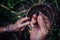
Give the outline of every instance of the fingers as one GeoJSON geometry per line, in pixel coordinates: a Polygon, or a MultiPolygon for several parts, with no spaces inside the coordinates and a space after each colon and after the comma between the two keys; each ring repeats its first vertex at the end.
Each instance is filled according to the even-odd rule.
{"type": "Polygon", "coordinates": [[[48,29],[46,27],[45,21],[42,15],[40,15],[37,17],[37,21],[39,25],[42,32],[45,32],[46,31],[47,33],[48,29]]]}
{"type": "Polygon", "coordinates": [[[45,23],[48,29],[52,28],[51,27],[51,24],[49,19],[48,21],[48,17],[44,15],[44,14],[40,12],[40,16],[41,14],[45,20],[45,23]]]}
{"type": "Polygon", "coordinates": [[[30,19],[27,17],[23,18],[18,21],[21,23],[30,19]]]}
{"type": "Polygon", "coordinates": [[[17,20],[17,21],[13,26],[11,29],[14,29],[15,31],[15,29],[24,27],[28,25],[29,25],[29,21],[28,23],[26,20],[30,19],[28,17],[24,17],[26,18],[23,18],[19,20],[17,20]],[[25,23],[24,20],[25,21],[26,21],[25,23]],[[22,23],[23,21],[24,23],[22,23]]]}
{"type": "Polygon", "coordinates": [[[48,17],[46,16],[41,12],[38,14],[42,15],[44,19],[48,19],[48,17]]]}
{"type": "Polygon", "coordinates": [[[23,28],[30,24],[30,22],[27,22],[23,23],[20,24],[18,23],[12,24],[14,25],[9,26],[9,31],[18,29],[23,28]]]}
{"type": "Polygon", "coordinates": [[[33,17],[36,21],[37,18],[36,13],[35,15],[34,13],[33,17]]]}
{"type": "Polygon", "coordinates": [[[34,14],[32,18],[31,17],[31,21],[30,24],[33,29],[35,22],[36,24],[36,14],[34,14]]]}
{"type": "Polygon", "coordinates": [[[32,29],[34,26],[34,25],[31,21],[30,25],[32,29]]]}
{"type": "Polygon", "coordinates": [[[9,31],[19,29],[25,27],[31,23],[27,22],[24,22],[26,23],[18,24],[10,25],[9,27],[9,31]]]}
{"type": "Polygon", "coordinates": [[[36,23],[37,17],[35,13],[31,19],[31,23],[34,24],[36,23]]]}
{"type": "Polygon", "coordinates": [[[36,22],[36,21],[33,17],[31,20],[32,25],[33,24],[37,23],[36,22]]]}
{"type": "Polygon", "coordinates": [[[19,25],[18,24],[18,28],[24,27],[30,24],[30,22],[27,22],[23,23],[19,25]]]}
{"type": "Polygon", "coordinates": [[[21,27],[20,31],[23,31],[25,28],[26,27],[22,28],[21,27]]]}
{"type": "Polygon", "coordinates": [[[22,20],[16,20],[18,21],[14,24],[12,25],[14,26],[10,26],[9,29],[9,30],[13,30],[24,27],[30,24],[28,23],[30,22],[28,22],[26,20],[30,19],[27,17],[24,18],[20,19],[22,20]],[[23,21],[24,23],[22,23],[23,21]],[[26,22],[24,22],[25,21],[26,21],[26,22]]]}

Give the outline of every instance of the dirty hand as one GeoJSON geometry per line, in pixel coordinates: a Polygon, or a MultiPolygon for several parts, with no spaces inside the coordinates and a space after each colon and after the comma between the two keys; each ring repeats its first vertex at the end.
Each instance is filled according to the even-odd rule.
{"type": "Polygon", "coordinates": [[[19,29],[23,28],[23,30],[25,26],[29,25],[29,23],[30,22],[26,21],[30,19],[27,17],[17,20],[17,22],[15,24],[9,25],[8,29],[9,28],[8,30],[10,31],[19,29]]]}
{"type": "Polygon", "coordinates": [[[40,11],[40,13],[37,18],[35,13],[33,16],[31,22],[32,30],[30,38],[31,36],[31,40],[33,40],[34,37],[34,40],[38,38],[40,40],[46,40],[43,38],[45,38],[49,31],[51,27],[51,25],[50,21],[47,16],[46,16],[42,13],[40,11]],[[38,24],[36,24],[37,21],[38,24]],[[36,18],[38,19],[35,19],[36,18]],[[35,31],[34,32],[34,30],[35,30],[35,31]]]}

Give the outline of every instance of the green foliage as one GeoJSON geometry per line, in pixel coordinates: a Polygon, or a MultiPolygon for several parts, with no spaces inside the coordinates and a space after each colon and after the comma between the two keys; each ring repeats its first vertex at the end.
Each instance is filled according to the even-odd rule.
{"type": "MultiPolygon", "coordinates": [[[[16,22],[17,16],[18,15],[22,17],[26,16],[27,11],[24,10],[28,10],[31,6],[34,6],[32,5],[40,2],[43,3],[49,2],[55,5],[56,11],[57,11],[59,15],[58,16],[60,15],[59,12],[60,14],[60,4],[59,6],[60,2],[59,0],[0,0],[0,21],[0,25],[7,25],[7,23],[11,24],[15,22],[16,22]],[[1,5],[4,5],[4,7],[2,6],[1,5]],[[13,12],[12,13],[12,11],[13,11],[13,12]],[[24,11],[24,12],[23,13],[23,11],[24,11]]],[[[48,35],[47,40],[60,40],[60,29],[57,22],[53,22],[55,23],[53,24],[51,29],[48,35]]],[[[26,35],[25,34],[25,36],[26,36],[26,35]]]]}
{"type": "Polygon", "coordinates": [[[15,23],[16,19],[17,21],[17,16],[13,13],[12,13],[8,10],[4,9],[6,8],[0,7],[0,26],[6,26],[7,24],[11,24],[15,23]]]}

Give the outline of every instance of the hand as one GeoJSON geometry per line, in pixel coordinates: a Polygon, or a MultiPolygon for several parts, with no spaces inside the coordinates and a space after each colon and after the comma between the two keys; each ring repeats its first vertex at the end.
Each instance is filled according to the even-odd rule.
{"type": "Polygon", "coordinates": [[[28,23],[30,22],[26,21],[30,19],[27,17],[17,20],[17,22],[16,23],[9,26],[9,31],[15,30],[16,31],[18,29],[24,28],[20,31],[22,31],[25,27],[26,26],[30,24],[28,23]]]}
{"type": "MultiPolygon", "coordinates": [[[[37,17],[37,21],[34,17],[32,17],[31,21],[32,25],[31,23],[32,28],[31,37],[30,35],[31,39],[32,40],[36,40],[34,39],[38,40],[36,39],[42,40],[46,40],[43,38],[45,38],[49,31],[51,27],[51,25],[50,21],[47,16],[46,16],[42,13],[40,11],[40,15],[37,17]],[[37,22],[38,24],[35,23],[37,22]]],[[[34,13],[35,17],[37,16],[35,15],[34,13]]]]}
{"type": "Polygon", "coordinates": [[[50,21],[47,16],[46,16],[42,13],[38,16],[37,21],[38,23],[41,31],[41,35],[45,36],[46,35],[47,35],[51,27],[51,25],[50,21]]]}

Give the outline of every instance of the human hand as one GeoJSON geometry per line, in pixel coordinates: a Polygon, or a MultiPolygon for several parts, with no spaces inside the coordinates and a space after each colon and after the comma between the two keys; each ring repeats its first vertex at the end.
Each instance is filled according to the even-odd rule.
{"type": "Polygon", "coordinates": [[[34,39],[38,40],[36,39],[42,40],[46,40],[43,38],[45,38],[49,31],[51,27],[51,25],[50,21],[47,16],[46,16],[42,13],[40,11],[40,14],[37,18],[35,14],[34,13],[35,17],[33,16],[31,20],[31,24],[32,28],[31,37],[30,35],[31,39],[32,40],[36,40],[34,39]],[[38,19],[35,19],[36,18],[38,19]],[[39,24],[36,24],[37,23],[39,24]]]}
{"type": "Polygon", "coordinates": [[[37,21],[39,25],[41,31],[41,35],[44,36],[46,36],[48,33],[51,27],[51,23],[47,16],[44,15],[44,14],[40,12],[40,14],[37,18],[37,21]]]}
{"type": "Polygon", "coordinates": [[[23,29],[21,31],[25,28],[25,26],[29,25],[29,23],[30,22],[26,21],[30,19],[27,17],[17,20],[17,22],[16,23],[9,26],[9,31],[15,30],[13,31],[15,31],[19,29],[23,29]]]}

